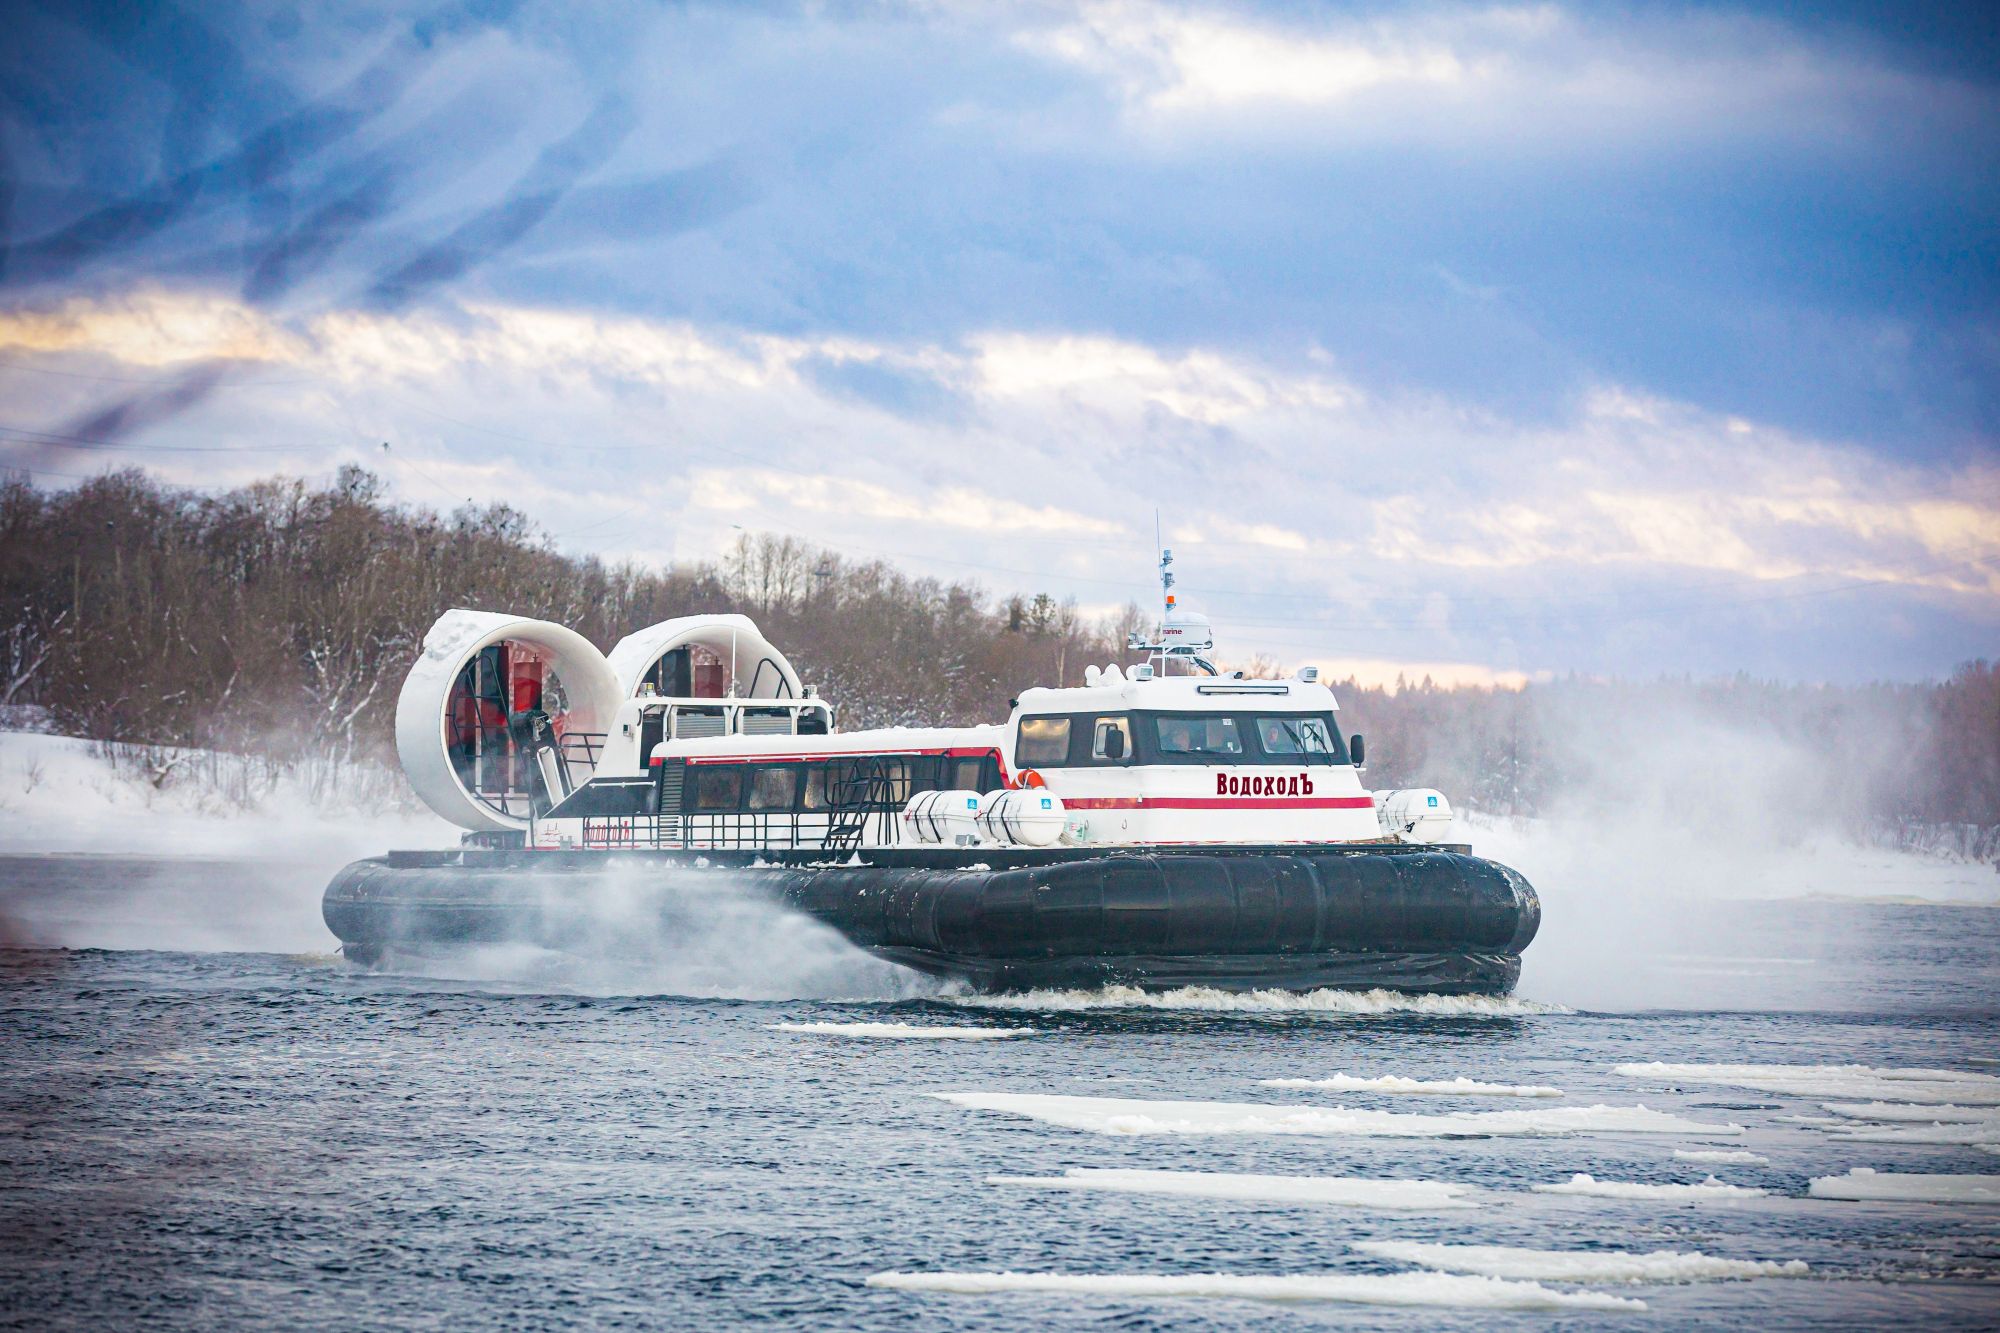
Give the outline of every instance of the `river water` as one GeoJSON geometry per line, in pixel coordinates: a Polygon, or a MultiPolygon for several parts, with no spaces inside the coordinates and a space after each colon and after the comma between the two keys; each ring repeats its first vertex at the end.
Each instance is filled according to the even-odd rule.
{"type": "Polygon", "coordinates": [[[500,953],[363,973],[333,954],[223,951],[234,915],[265,931],[218,866],[183,866],[131,897],[129,865],[25,858],[0,866],[0,901],[18,946],[0,952],[0,1319],[10,1326],[688,1328],[774,1323],[846,1328],[1384,1328],[1993,1326],[2000,1318],[2000,1205],[1813,1198],[1814,1178],[1989,1177],[1915,1187],[1959,1195],[2000,1183],[2000,911],[1827,903],[1736,906],[1740,924],[1665,955],[1694,1004],[1600,1012],[1527,984],[1516,1000],[1052,993],[992,1000],[938,993],[766,909],[723,909],[655,969],[608,971],[560,958],[500,953]],[[114,907],[109,948],[34,947],[114,907]],[[1558,1096],[1470,1092],[1456,1078],[1558,1096]],[[1392,1092],[1393,1079],[1450,1085],[1445,1092],[1392,1092]]]}

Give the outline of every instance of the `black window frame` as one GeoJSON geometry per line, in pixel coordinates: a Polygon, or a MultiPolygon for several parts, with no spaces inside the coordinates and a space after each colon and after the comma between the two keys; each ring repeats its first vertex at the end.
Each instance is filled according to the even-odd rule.
{"type": "Polygon", "coordinates": [[[1132,740],[1138,765],[1220,767],[1309,767],[1344,766],[1350,763],[1348,751],[1334,713],[1330,710],[1286,714],[1268,711],[1230,710],[1164,710],[1133,710],[1132,740]],[[1168,754],[1158,747],[1156,720],[1165,718],[1212,719],[1219,716],[1232,719],[1243,748],[1239,754],[1224,756],[1201,754],[1168,754]],[[1261,719],[1288,716],[1321,721],[1333,742],[1331,761],[1299,753],[1275,753],[1265,750],[1258,724],[1261,719]],[[1155,720],[1143,725],[1137,719],[1155,720]]]}
{"type": "Polygon", "coordinates": [[[1075,762],[1079,756],[1072,752],[1072,766],[1091,767],[1128,767],[1137,763],[1135,714],[1129,711],[1089,714],[1090,721],[1085,729],[1080,765],[1075,762]],[[1101,756],[1097,753],[1099,728],[1106,723],[1122,723],[1126,741],[1125,754],[1120,759],[1101,756]]]}
{"type": "Polygon", "coordinates": [[[1067,767],[1073,761],[1078,730],[1076,723],[1079,714],[1038,714],[1023,717],[1016,729],[1014,767],[1016,772],[1039,767],[1067,767]],[[1064,756],[1058,760],[1032,760],[1025,757],[1022,752],[1026,727],[1030,722],[1061,722],[1065,728],[1063,736],[1064,756]]]}
{"type": "Polygon", "coordinates": [[[1259,756],[1259,762],[1268,765],[1285,765],[1297,767],[1322,766],[1346,766],[1350,764],[1348,747],[1332,710],[1311,712],[1257,712],[1240,715],[1249,723],[1249,731],[1259,756]],[[1303,753],[1267,751],[1264,747],[1260,723],[1271,719],[1315,720],[1323,724],[1331,741],[1331,758],[1314,758],[1303,753]]]}
{"type": "Polygon", "coordinates": [[[983,793],[997,790],[1002,786],[1001,767],[997,751],[988,751],[975,755],[957,755],[948,757],[949,790],[970,790],[983,793]],[[968,767],[971,771],[969,783],[961,780],[966,777],[968,767]]]}
{"type": "Polygon", "coordinates": [[[771,763],[746,764],[750,778],[743,786],[744,809],[753,814],[796,813],[801,810],[802,777],[799,765],[771,763]],[[773,773],[782,773],[790,779],[788,794],[782,804],[762,805],[757,804],[757,793],[760,782],[773,773]]]}
{"type": "Polygon", "coordinates": [[[739,813],[743,810],[746,797],[745,772],[752,766],[741,763],[718,763],[714,764],[691,764],[685,810],[693,814],[714,814],[739,813]],[[704,790],[707,780],[731,777],[735,783],[735,798],[733,804],[708,804],[704,790]]]}
{"type": "Polygon", "coordinates": [[[1147,725],[1133,728],[1135,740],[1141,745],[1145,763],[1166,766],[1233,767],[1258,762],[1253,753],[1252,728],[1244,726],[1245,717],[1233,711],[1213,710],[1143,710],[1137,715],[1147,720],[1147,725]],[[1235,754],[1219,755],[1210,753],[1168,752],[1160,746],[1158,729],[1160,721],[1179,720],[1211,722],[1224,718],[1233,724],[1239,745],[1235,754]]]}

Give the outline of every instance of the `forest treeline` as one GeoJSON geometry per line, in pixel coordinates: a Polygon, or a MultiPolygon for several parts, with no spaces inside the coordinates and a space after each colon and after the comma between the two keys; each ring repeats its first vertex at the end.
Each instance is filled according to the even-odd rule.
{"type": "MultiPolygon", "coordinates": [[[[428,625],[451,606],[514,612],[567,623],[606,649],[627,631],[671,616],[736,610],[752,615],[839,711],[841,727],[1002,720],[1011,696],[1028,685],[1079,684],[1086,665],[1134,660],[1122,644],[1147,619],[1137,607],[1098,622],[1051,596],[997,598],[975,584],[922,578],[780,537],[747,535],[721,560],[654,568],[561,554],[524,514],[504,505],[463,507],[450,514],[388,502],[377,476],[347,466],[325,486],[279,477],[220,494],[173,487],[131,469],[51,492],[18,477],[0,486],[0,705],[32,705],[59,730],[94,739],[351,762],[391,760],[394,698],[428,625]]],[[[1400,689],[1340,687],[1344,726],[1368,734],[1372,786],[1435,785],[1465,806],[1502,813],[1543,813],[1566,802],[1649,802],[1686,808],[1702,820],[1825,821],[1856,831],[1915,824],[2000,824],[2000,673],[1978,661],[1940,682],[1839,687],[1749,680],[1556,681],[1510,690],[1404,683],[1400,689]]]]}

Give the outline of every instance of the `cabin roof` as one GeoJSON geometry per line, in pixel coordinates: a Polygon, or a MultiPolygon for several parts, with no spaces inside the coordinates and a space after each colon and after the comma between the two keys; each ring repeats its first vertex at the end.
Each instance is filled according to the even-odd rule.
{"type": "Polygon", "coordinates": [[[654,751],[655,756],[702,758],[793,756],[807,757],[875,753],[931,752],[955,749],[999,749],[1004,742],[1005,729],[997,724],[950,728],[889,728],[819,735],[727,736],[662,742],[654,751]]]}
{"type": "Polygon", "coordinates": [[[1320,713],[1339,709],[1331,690],[1321,683],[1296,680],[1267,681],[1205,676],[1172,676],[1140,681],[1128,679],[1110,684],[1076,688],[1032,688],[1019,695],[1019,713],[1045,713],[1135,710],[1243,712],[1247,711],[1320,713]]]}

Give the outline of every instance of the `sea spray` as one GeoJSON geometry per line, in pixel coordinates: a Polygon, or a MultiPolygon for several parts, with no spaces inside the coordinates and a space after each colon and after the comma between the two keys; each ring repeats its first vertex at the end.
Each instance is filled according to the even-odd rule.
{"type": "Polygon", "coordinates": [[[591,994],[670,995],[749,1000],[806,999],[900,1000],[928,996],[939,990],[932,980],[869,955],[817,920],[779,904],[730,870],[713,868],[675,873],[634,865],[614,865],[586,872],[534,874],[526,882],[532,886],[497,932],[516,942],[445,951],[390,954],[385,964],[425,975],[591,994]]]}

